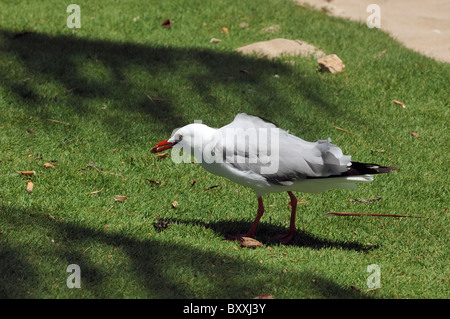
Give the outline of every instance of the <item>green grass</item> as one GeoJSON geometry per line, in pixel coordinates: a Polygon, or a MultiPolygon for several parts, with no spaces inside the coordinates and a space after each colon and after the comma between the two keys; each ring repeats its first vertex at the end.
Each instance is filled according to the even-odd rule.
{"type": "Polygon", "coordinates": [[[450,298],[448,286],[449,133],[450,67],[410,51],[381,31],[296,6],[291,1],[246,1],[211,1],[101,1],[79,1],[83,27],[75,31],[66,27],[66,6],[57,1],[1,1],[0,13],[0,298],[252,298],[263,293],[282,298],[450,298]],[[360,187],[358,192],[332,191],[321,194],[297,194],[304,199],[297,218],[299,232],[292,244],[284,247],[271,239],[271,235],[289,227],[288,194],[273,194],[264,199],[267,207],[255,237],[265,244],[256,250],[240,248],[238,243],[222,240],[227,233],[246,231],[256,215],[257,202],[252,191],[203,171],[198,165],[178,164],[157,158],[148,152],[155,143],[170,136],[173,129],[197,120],[216,128],[230,122],[239,111],[266,117],[296,135],[312,141],[329,137],[355,160],[398,166],[400,171],[376,177],[374,182],[360,187]],[[287,57],[273,61],[239,55],[233,50],[244,44],[278,37],[301,39],[342,58],[347,68],[341,75],[321,74],[314,58],[287,57]],[[426,218],[349,217],[323,216],[331,211],[412,215],[426,218]],[[68,264],[80,265],[82,289],[69,289],[66,284],[68,264]],[[376,264],[381,267],[381,289],[367,289],[367,265],[376,264]],[[16,171],[35,170],[33,193],[26,193],[26,179],[16,171]],[[381,195],[382,200],[369,204],[348,202],[349,198],[373,198],[381,195]],[[261,33],[262,28],[276,24],[281,28],[275,33],[261,33]],[[154,223],[172,220],[166,229],[154,229],[154,223]],[[168,17],[174,22],[171,30],[159,26],[168,17]],[[124,203],[114,203],[115,194],[129,197],[124,203]],[[42,164],[53,161],[55,169],[45,169],[42,164]],[[391,102],[396,99],[407,104],[405,109],[391,102]],[[211,37],[221,38],[221,43],[209,44],[211,37]],[[230,35],[220,34],[221,27],[228,27],[230,35]],[[241,22],[248,22],[248,28],[239,28],[241,22]]]}

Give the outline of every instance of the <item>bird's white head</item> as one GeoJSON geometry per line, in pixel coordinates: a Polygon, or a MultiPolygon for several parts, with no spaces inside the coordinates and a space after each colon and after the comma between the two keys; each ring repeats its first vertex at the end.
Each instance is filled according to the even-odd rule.
{"type": "Polygon", "coordinates": [[[184,151],[188,151],[192,154],[196,154],[196,152],[202,152],[204,147],[208,143],[213,139],[216,129],[211,128],[206,125],[198,123],[194,123],[185,126],[176,130],[169,139],[160,142],[155,145],[151,150],[152,153],[160,152],[174,147],[183,149],[184,151]]]}

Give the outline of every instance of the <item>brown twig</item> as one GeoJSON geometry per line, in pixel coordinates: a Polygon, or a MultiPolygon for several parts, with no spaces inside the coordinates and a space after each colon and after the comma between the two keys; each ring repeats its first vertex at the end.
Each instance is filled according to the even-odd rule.
{"type": "Polygon", "coordinates": [[[216,184],[218,185],[214,185],[204,189],[206,191],[208,191],[209,190],[220,186],[220,184],[216,184]]]}
{"type": "Polygon", "coordinates": [[[351,134],[353,133],[342,128],[335,126],[333,126],[334,128],[342,131],[347,133],[351,134]]]}
{"type": "Polygon", "coordinates": [[[334,215],[339,216],[369,216],[388,217],[399,217],[418,218],[425,218],[427,217],[419,216],[400,215],[392,214],[386,214],[366,213],[357,213],[339,212],[328,212],[323,215],[328,216],[334,215]]]}
{"type": "Polygon", "coordinates": [[[60,121],[52,119],[46,119],[49,121],[62,124],[66,125],[70,125],[70,123],[60,121]]]}
{"type": "Polygon", "coordinates": [[[405,103],[402,102],[394,99],[393,102],[394,103],[398,105],[402,106],[402,108],[406,108],[406,107],[405,103]]]}
{"type": "Polygon", "coordinates": [[[146,97],[152,102],[154,103],[155,101],[158,102],[166,101],[170,101],[170,99],[154,98],[150,97],[147,93],[145,93],[146,97]]]}
{"type": "Polygon", "coordinates": [[[366,203],[370,203],[381,200],[382,198],[383,197],[379,196],[378,197],[370,199],[361,199],[357,198],[353,199],[349,199],[350,202],[357,202],[366,203]]]}

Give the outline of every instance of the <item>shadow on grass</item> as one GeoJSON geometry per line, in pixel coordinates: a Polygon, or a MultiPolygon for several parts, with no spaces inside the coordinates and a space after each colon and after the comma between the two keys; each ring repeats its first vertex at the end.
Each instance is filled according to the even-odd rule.
{"type": "MultiPolygon", "coordinates": [[[[133,125],[133,121],[123,122],[121,111],[148,114],[152,119],[151,128],[154,134],[166,133],[201,116],[207,116],[222,124],[238,111],[252,113],[276,121],[282,118],[290,124],[310,130],[306,119],[291,116],[293,107],[289,94],[296,94],[307,103],[299,106],[306,112],[318,112],[334,118],[342,116],[350,120],[350,116],[328,101],[321,90],[320,78],[301,77],[289,64],[274,61],[245,57],[235,53],[215,52],[211,50],[156,47],[126,43],[115,43],[64,36],[52,36],[30,32],[15,33],[4,30],[0,32],[2,58],[6,58],[0,68],[1,86],[5,92],[10,92],[9,103],[48,117],[51,108],[66,108],[67,113],[89,117],[93,104],[100,106],[103,101],[114,104],[118,111],[109,113],[97,119],[109,134],[117,134],[121,125],[125,130],[133,125]],[[189,104],[198,106],[193,115],[183,105],[181,85],[172,85],[178,80],[194,93],[187,96],[197,102],[189,104]],[[273,82],[274,74],[280,74],[280,85],[273,82]],[[233,107],[228,108],[228,98],[235,98],[233,107]],[[10,64],[19,69],[12,70],[10,64]]],[[[21,240],[9,231],[4,231],[0,238],[0,298],[51,297],[70,297],[122,298],[134,296],[132,292],[125,293],[115,287],[117,273],[130,275],[138,286],[144,286],[144,296],[150,298],[185,298],[200,297],[223,298],[249,298],[244,292],[250,288],[255,292],[266,293],[272,289],[267,286],[293,288],[298,285],[302,290],[311,291],[311,297],[334,298],[361,298],[360,294],[350,289],[344,289],[329,280],[314,275],[315,284],[311,283],[312,275],[306,272],[294,273],[284,277],[276,270],[218,252],[210,252],[181,244],[135,239],[123,233],[116,233],[52,218],[42,209],[35,208],[31,211],[4,207],[0,219],[9,229],[28,230],[31,238],[21,240]],[[120,271],[108,267],[106,261],[90,257],[89,248],[103,245],[119,248],[132,262],[120,271]],[[83,272],[83,289],[66,291],[66,266],[73,263],[79,264],[83,272]],[[56,246],[44,240],[46,234],[59,237],[60,246],[56,246]],[[177,271],[183,272],[183,281],[177,275],[177,271]],[[193,274],[187,282],[186,272],[193,274]]],[[[316,248],[331,247],[359,250],[366,248],[356,243],[328,242],[301,232],[294,241],[294,245],[316,248]]],[[[205,225],[224,235],[227,230],[247,228],[240,223],[218,223],[205,225]]],[[[262,234],[277,230],[262,223],[258,231],[262,234]]],[[[136,297],[143,295],[137,286],[136,297]]]]}
{"type": "MultiPolygon", "coordinates": [[[[358,242],[340,241],[335,241],[321,238],[311,235],[304,231],[298,230],[298,232],[293,239],[288,245],[290,246],[305,247],[313,249],[335,248],[339,249],[352,250],[360,252],[366,252],[377,248],[377,246],[370,246],[362,244],[358,242]]],[[[229,234],[246,233],[251,226],[252,222],[241,221],[232,221],[210,222],[208,223],[200,221],[183,220],[171,218],[170,222],[203,227],[207,229],[211,229],[224,238],[229,234]]],[[[287,233],[287,228],[278,227],[264,222],[260,222],[255,235],[255,239],[267,245],[279,244],[280,242],[271,237],[276,234],[280,234],[287,233]]]]}
{"type": "MultiPolygon", "coordinates": [[[[311,131],[311,125],[306,118],[292,117],[293,108],[301,107],[305,112],[316,113],[331,118],[342,117],[355,122],[361,122],[361,118],[353,118],[324,95],[322,82],[319,76],[304,76],[304,72],[280,61],[243,56],[235,52],[217,52],[206,49],[190,49],[148,46],[129,43],[113,43],[108,41],[83,39],[72,36],[52,36],[31,32],[14,33],[6,30],[0,30],[0,37],[3,41],[0,51],[16,60],[23,75],[19,78],[10,75],[14,70],[0,69],[1,84],[7,92],[12,92],[17,105],[45,113],[54,104],[63,105],[75,115],[90,116],[90,105],[95,104],[100,108],[104,102],[124,111],[148,114],[164,133],[205,116],[214,121],[213,126],[227,124],[237,112],[247,112],[275,121],[282,119],[294,127],[311,131]],[[190,104],[195,106],[194,115],[187,114],[184,104],[187,98],[191,99],[190,104]],[[51,92],[45,91],[42,87],[49,83],[51,92]],[[301,98],[301,102],[294,104],[292,98],[301,98]],[[283,75],[274,82],[274,74],[283,75]],[[189,91],[189,95],[184,95],[184,91],[189,91]],[[60,87],[64,89],[57,89],[51,86],[60,87]]],[[[127,125],[119,114],[104,114],[99,120],[113,135],[117,130],[118,124],[127,125]]],[[[7,67],[12,61],[5,61],[7,67]]]]}
{"type": "MultiPolygon", "coordinates": [[[[121,233],[115,233],[102,229],[95,229],[58,219],[40,209],[26,210],[3,207],[0,222],[9,229],[2,233],[0,251],[0,298],[7,298],[137,298],[249,298],[249,290],[256,295],[284,289],[308,292],[299,298],[362,298],[367,297],[350,288],[342,288],[331,281],[316,274],[292,271],[289,275],[282,274],[280,270],[261,265],[250,257],[245,261],[233,254],[210,251],[180,244],[149,240],[138,240],[121,233]],[[66,287],[67,274],[66,267],[70,264],[78,264],[82,271],[82,289],[70,289],[66,287]],[[106,256],[94,257],[91,250],[108,251],[108,246],[111,250],[123,252],[130,264],[111,266],[106,256]],[[42,234],[39,236],[31,235],[33,244],[29,244],[29,238],[24,238],[20,248],[11,247],[16,228],[42,234]],[[37,265],[46,261],[52,265],[45,268],[37,265]],[[57,238],[53,244],[48,238],[57,238]],[[133,296],[133,284],[137,287],[133,296]],[[114,267],[124,268],[118,271],[114,267]]],[[[115,259],[119,253],[113,253],[115,259]]],[[[316,245],[321,245],[315,238],[316,245]]]]}

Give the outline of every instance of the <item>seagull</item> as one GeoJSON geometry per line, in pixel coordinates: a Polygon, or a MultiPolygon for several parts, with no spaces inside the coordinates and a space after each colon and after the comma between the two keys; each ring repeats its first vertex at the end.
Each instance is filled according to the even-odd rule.
{"type": "Polygon", "coordinates": [[[269,193],[287,192],[290,198],[291,214],[289,229],[287,233],[274,236],[284,244],[289,243],[297,232],[295,224],[297,205],[297,198],[292,192],[318,193],[334,189],[357,189],[357,183],[365,183],[373,180],[373,174],[388,173],[399,168],[351,161],[351,156],[345,155],[339,147],[331,143],[331,139],[309,142],[293,135],[262,118],[244,113],[239,113],[231,123],[220,128],[213,128],[201,123],[192,123],[175,130],[171,137],[156,144],[150,151],[155,153],[174,148],[179,152],[172,151],[172,160],[190,163],[193,157],[205,170],[213,174],[224,177],[236,183],[253,189],[256,195],[258,203],[256,218],[247,233],[227,236],[228,239],[241,239],[245,237],[254,238],[256,229],[264,211],[263,197],[269,193]]]}

